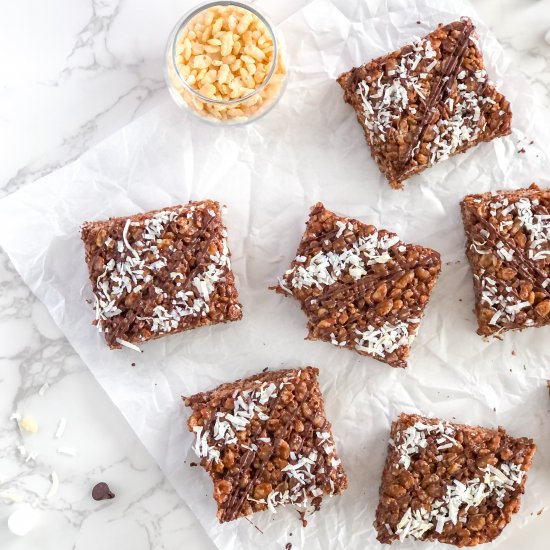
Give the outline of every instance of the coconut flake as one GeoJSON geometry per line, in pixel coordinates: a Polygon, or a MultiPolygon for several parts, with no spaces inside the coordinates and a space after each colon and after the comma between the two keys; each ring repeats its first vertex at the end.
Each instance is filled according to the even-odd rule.
{"type": "Polygon", "coordinates": [[[77,453],[75,448],[66,446],[61,447],[57,448],[58,453],[66,456],[75,457],[77,453]]]}
{"type": "Polygon", "coordinates": [[[489,325],[496,325],[498,320],[502,314],[502,312],[500,311],[495,311],[490,321],[489,320],[489,325]]]}
{"type": "Polygon", "coordinates": [[[116,342],[123,346],[138,352],[141,353],[143,352],[138,346],[132,343],[127,341],[120,338],[116,338],[116,342]]]}
{"type": "Polygon", "coordinates": [[[127,249],[133,254],[135,258],[139,260],[139,255],[132,247],[129,243],[127,237],[128,231],[131,224],[131,220],[127,218],[123,231],[123,236],[122,234],[123,241],[127,249]]]}
{"type": "Polygon", "coordinates": [[[57,474],[54,470],[51,473],[51,485],[47,494],[46,493],[46,498],[48,499],[52,497],[56,494],[57,494],[59,487],[59,479],[57,474]]]}
{"type": "Polygon", "coordinates": [[[63,417],[59,419],[57,428],[55,434],[55,438],[57,439],[61,438],[64,434],[66,427],[67,423],[67,419],[63,417]]]}
{"type": "Polygon", "coordinates": [[[25,459],[25,463],[27,463],[31,461],[35,462],[38,455],[38,453],[34,452],[30,452],[25,459]]]}
{"type": "Polygon", "coordinates": [[[22,501],[24,499],[18,495],[8,490],[4,491],[0,491],[0,500],[3,500],[9,503],[17,503],[22,501]]]}

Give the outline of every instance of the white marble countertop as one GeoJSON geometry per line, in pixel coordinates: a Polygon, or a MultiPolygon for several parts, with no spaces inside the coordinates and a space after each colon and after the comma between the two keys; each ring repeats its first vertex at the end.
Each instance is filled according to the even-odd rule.
{"type": "MultiPolygon", "coordinates": [[[[214,548],[201,527],[167,482],[126,423],[50,319],[48,314],[18,277],[4,253],[0,254],[0,548],[12,550],[36,548],[47,550],[126,549],[214,548]],[[5,522],[12,511],[25,502],[35,505],[40,512],[38,528],[20,539],[9,533],[5,522]],[[105,479],[117,495],[114,500],[97,503],[89,497],[93,484],[105,479]],[[11,416],[14,411],[36,418],[40,430],[34,435],[22,434],[11,416]],[[45,499],[52,470],[60,477],[60,488],[54,498],[45,499]],[[61,441],[53,438],[60,417],[67,417],[67,427],[61,441]],[[55,450],[62,445],[76,448],[76,458],[61,455],[55,450]],[[41,397],[38,392],[46,382],[50,386],[41,397]],[[24,445],[28,457],[21,456],[20,445],[24,445]],[[32,452],[37,456],[25,461],[32,452]]],[[[0,142],[3,153],[0,169],[0,198],[69,162],[96,143],[167,98],[162,75],[162,51],[171,26],[196,1],[170,0],[160,4],[141,0],[28,0],[3,3],[0,24],[0,142]]],[[[479,12],[550,108],[550,45],[543,40],[550,27],[550,0],[474,0],[479,12]]],[[[543,528],[549,517],[547,512],[514,533],[510,542],[498,548],[510,550],[523,546],[532,550],[548,548],[548,537],[543,528]]],[[[289,6],[306,2],[272,2],[275,13],[289,6]]]]}

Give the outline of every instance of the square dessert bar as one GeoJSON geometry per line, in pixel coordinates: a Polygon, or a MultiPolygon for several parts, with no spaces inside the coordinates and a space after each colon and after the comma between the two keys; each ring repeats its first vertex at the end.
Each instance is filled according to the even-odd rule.
{"type": "Polygon", "coordinates": [[[467,239],[466,252],[473,271],[479,334],[484,336],[500,334],[505,331],[550,324],[550,190],[541,190],[534,184],[528,189],[465,196],[461,204],[462,214],[467,239]]]}
{"type": "Polygon", "coordinates": [[[509,437],[502,428],[496,430],[449,423],[416,415],[402,414],[392,426],[387,458],[380,487],[380,499],[376,514],[375,525],[380,543],[390,543],[407,538],[451,544],[458,546],[473,546],[494,540],[511,520],[513,514],[519,511],[521,497],[536,448],[532,439],[509,437]]]}
{"type": "Polygon", "coordinates": [[[140,350],[136,344],[172,333],[176,333],[202,326],[241,319],[242,313],[234,281],[226,239],[227,233],[222,221],[220,207],[217,202],[207,200],[136,215],[84,223],[81,232],[95,302],[96,316],[95,323],[111,349],[124,346],[140,350]]]}
{"type": "Polygon", "coordinates": [[[394,234],[350,218],[339,216],[325,209],[323,205],[319,203],[313,207],[294,260],[274,290],[297,299],[308,318],[308,339],[327,341],[339,347],[350,349],[396,367],[406,367],[409,350],[441,268],[440,256],[436,251],[417,245],[405,244],[394,234]]]}
{"type": "Polygon", "coordinates": [[[223,523],[267,509],[275,513],[277,505],[292,504],[302,507],[311,505],[318,509],[324,496],[339,495],[347,486],[347,479],[336,452],[330,425],[325,416],[323,400],[317,381],[318,370],[311,367],[267,372],[228,384],[224,384],[211,391],[184,398],[185,404],[193,409],[187,425],[195,435],[194,449],[214,484],[214,498],[217,504],[217,518],[223,523]]]}
{"type": "Polygon", "coordinates": [[[475,27],[469,19],[464,18],[445,26],[441,26],[421,40],[340,75],[338,82],[344,90],[344,100],[354,108],[374,159],[392,187],[401,187],[403,181],[432,165],[455,154],[463,152],[479,143],[509,134],[512,116],[509,103],[495,88],[488,78],[475,33],[475,27]]]}

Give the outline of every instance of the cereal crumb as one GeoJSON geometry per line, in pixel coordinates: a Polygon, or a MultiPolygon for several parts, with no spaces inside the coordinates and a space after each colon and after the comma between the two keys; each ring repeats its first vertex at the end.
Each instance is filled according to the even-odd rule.
{"type": "Polygon", "coordinates": [[[38,430],[38,425],[35,420],[31,417],[29,416],[25,416],[20,420],[19,425],[21,429],[27,432],[32,433],[36,433],[38,430]]]}

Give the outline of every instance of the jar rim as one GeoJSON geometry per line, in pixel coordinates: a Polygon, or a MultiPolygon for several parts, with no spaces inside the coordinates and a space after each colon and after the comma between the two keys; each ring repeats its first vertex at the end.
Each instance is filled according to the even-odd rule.
{"type": "Polygon", "coordinates": [[[194,96],[201,101],[211,104],[226,105],[231,105],[240,104],[254,96],[263,90],[270,81],[277,67],[279,53],[278,44],[274,27],[266,17],[256,9],[249,5],[242,2],[230,0],[219,0],[204,3],[190,11],[179,20],[172,32],[173,38],[169,39],[168,46],[171,50],[172,63],[176,74],[182,85],[194,96]],[[266,27],[272,39],[273,45],[273,59],[270,70],[260,85],[249,94],[240,98],[226,100],[222,99],[214,99],[203,95],[197,90],[189,85],[180,72],[177,61],[176,50],[179,35],[195,16],[211,7],[216,6],[236,6],[248,11],[257,17],[266,27]]]}

